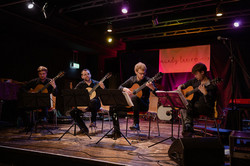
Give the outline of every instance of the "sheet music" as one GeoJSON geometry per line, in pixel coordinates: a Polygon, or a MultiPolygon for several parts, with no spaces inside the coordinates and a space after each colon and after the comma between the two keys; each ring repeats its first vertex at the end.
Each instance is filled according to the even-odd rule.
{"type": "Polygon", "coordinates": [[[185,106],[188,105],[188,102],[181,91],[177,90],[173,91],[166,91],[169,93],[178,93],[179,96],[185,106]]]}
{"type": "Polygon", "coordinates": [[[156,91],[156,93],[159,98],[159,99],[164,106],[169,106],[181,108],[185,108],[186,110],[188,103],[188,102],[184,96],[179,90],[174,90],[176,91],[156,91]],[[172,101],[171,103],[168,98],[169,97],[170,97],[172,101]]]}
{"type": "Polygon", "coordinates": [[[126,92],[122,92],[128,104],[128,106],[134,106],[132,101],[130,97],[126,92]]]}

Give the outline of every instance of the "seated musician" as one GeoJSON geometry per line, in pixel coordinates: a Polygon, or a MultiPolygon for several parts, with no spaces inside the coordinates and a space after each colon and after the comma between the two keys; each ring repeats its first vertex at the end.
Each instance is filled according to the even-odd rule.
{"type": "MultiPolygon", "coordinates": [[[[55,97],[57,93],[57,90],[55,82],[53,79],[47,78],[48,69],[47,68],[43,66],[39,66],[37,70],[38,74],[38,78],[33,79],[28,82],[24,85],[22,89],[25,91],[28,91],[32,93],[35,93],[41,89],[47,84],[49,84],[52,86],[49,86],[43,91],[40,93],[52,93],[55,97]]],[[[46,122],[48,117],[48,110],[49,108],[45,107],[47,108],[42,108],[42,111],[40,116],[39,114],[41,120],[46,122]]]]}
{"type": "MultiPolygon", "coordinates": [[[[142,111],[146,112],[149,108],[149,102],[150,90],[154,92],[155,95],[156,88],[152,82],[146,82],[151,78],[145,77],[147,69],[146,65],[140,62],[135,65],[134,70],[136,75],[131,77],[119,86],[119,90],[120,90],[129,94],[134,105],[132,109],[134,113],[134,124],[129,128],[132,130],[140,130],[139,121],[139,112],[142,111]],[[146,83],[146,87],[142,89],[142,95],[143,96],[139,97],[131,92],[134,90],[130,89],[133,85],[137,84],[140,86],[144,84],[145,83],[146,83]]],[[[114,129],[113,133],[108,137],[114,137],[115,139],[119,137],[121,138],[118,118],[112,115],[118,111],[124,110],[126,108],[115,107],[111,107],[110,110],[110,114],[112,117],[114,129]]]]}
{"type": "MultiPolygon", "coordinates": [[[[75,89],[83,90],[87,89],[89,91],[95,86],[98,84],[101,85],[97,88],[101,88],[104,89],[105,87],[103,83],[104,82],[99,82],[95,80],[91,79],[91,74],[89,70],[87,69],[83,69],[81,73],[81,77],[83,80],[76,85],[75,89]]],[[[99,98],[96,96],[91,96],[89,97],[93,99],[91,99],[89,104],[86,110],[91,112],[91,122],[89,126],[90,127],[96,127],[96,120],[97,112],[101,106],[99,98]]]]}
{"type": "Polygon", "coordinates": [[[188,109],[181,109],[180,111],[182,122],[183,127],[183,131],[182,133],[183,137],[192,137],[193,131],[194,133],[193,126],[193,118],[198,116],[201,115],[213,116],[214,114],[214,107],[217,95],[217,88],[214,84],[210,84],[210,81],[207,75],[207,68],[205,64],[199,63],[195,64],[192,69],[192,74],[196,77],[190,80],[185,83],[178,86],[178,90],[185,89],[191,85],[194,89],[198,87],[198,91],[194,92],[194,96],[193,97],[189,103],[188,109]]]}

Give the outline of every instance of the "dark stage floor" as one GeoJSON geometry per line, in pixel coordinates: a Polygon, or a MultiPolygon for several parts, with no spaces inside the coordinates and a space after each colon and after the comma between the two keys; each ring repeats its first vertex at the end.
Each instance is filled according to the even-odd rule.
{"type": "MultiPolygon", "coordinates": [[[[152,122],[151,129],[151,135],[150,139],[147,138],[148,130],[148,121],[143,120],[140,122],[141,130],[138,137],[137,132],[132,131],[128,131],[128,139],[131,143],[131,146],[123,137],[116,140],[109,138],[104,138],[97,144],[98,140],[110,129],[110,125],[108,121],[105,121],[103,133],[101,130],[101,121],[97,121],[97,127],[96,131],[90,131],[91,140],[88,136],[79,133],[75,136],[68,133],[59,141],[60,136],[72,125],[70,124],[58,124],[56,128],[51,123],[47,126],[52,129],[53,135],[47,132],[47,130],[38,130],[38,133],[33,133],[30,140],[28,138],[30,133],[26,135],[22,130],[15,127],[1,127],[0,143],[2,152],[7,153],[16,150],[20,152],[12,152],[17,155],[23,151],[27,151],[24,156],[28,157],[30,153],[37,153],[38,156],[42,154],[41,160],[37,160],[31,155],[30,161],[35,165],[46,159],[46,155],[51,156],[51,164],[54,163],[52,155],[59,166],[65,164],[69,161],[75,161],[79,163],[79,159],[90,164],[85,165],[141,165],[178,165],[168,157],[168,151],[173,141],[168,140],[149,148],[147,147],[153,144],[171,136],[171,124],[164,122],[160,122],[160,136],[158,136],[156,121],[152,122]],[[67,160],[61,159],[64,157],[68,158],[67,160]],[[9,146],[12,149],[8,149],[9,146]]],[[[126,126],[125,119],[120,119],[121,130],[124,135],[126,126]]],[[[15,156],[12,156],[12,161],[5,161],[6,165],[23,165],[15,162],[15,156]]],[[[178,125],[174,124],[174,137],[177,138],[177,133],[178,125]]],[[[86,125],[89,125],[89,121],[86,121],[86,125]]],[[[132,119],[128,124],[132,124],[132,119]]],[[[72,127],[71,134],[74,131],[72,127]]],[[[78,126],[76,131],[79,131],[78,126]]]]}

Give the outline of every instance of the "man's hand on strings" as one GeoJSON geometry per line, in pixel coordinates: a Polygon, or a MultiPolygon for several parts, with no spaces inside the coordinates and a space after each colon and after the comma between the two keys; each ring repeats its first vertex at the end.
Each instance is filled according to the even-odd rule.
{"type": "Polygon", "coordinates": [[[53,79],[48,83],[55,89],[56,89],[56,87],[55,80],[53,79]]]}
{"type": "Polygon", "coordinates": [[[152,82],[147,82],[146,85],[148,87],[152,90],[155,90],[155,88],[152,82]]]}
{"type": "Polygon", "coordinates": [[[103,89],[105,89],[105,86],[103,82],[99,82],[100,87],[103,89]]]}

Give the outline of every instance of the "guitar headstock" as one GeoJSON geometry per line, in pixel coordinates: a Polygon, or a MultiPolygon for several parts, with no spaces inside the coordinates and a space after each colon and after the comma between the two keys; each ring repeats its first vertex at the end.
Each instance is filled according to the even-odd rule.
{"type": "Polygon", "coordinates": [[[162,72],[158,72],[153,78],[153,80],[160,80],[158,79],[162,78],[163,73],[162,72]]]}
{"type": "Polygon", "coordinates": [[[106,74],[105,77],[107,79],[109,79],[112,75],[112,73],[110,72],[106,74]]]}
{"type": "Polygon", "coordinates": [[[210,81],[211,84],[215,84],[214,85],[219,83],[223,81],[223,79],[218,77],[210,81]]]}
{"type": "Polygon", "coordinates": [[[59,73],[56,77],[56,78],[60,78],[64,76],[65,72],[63,71],[59,73]]]}

